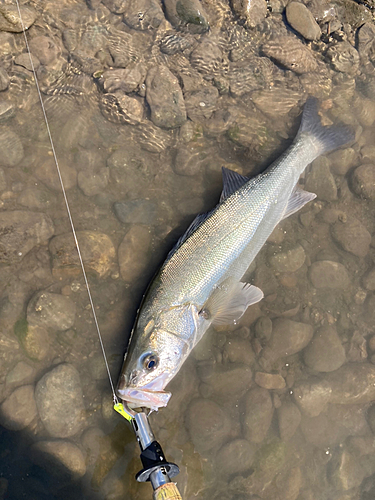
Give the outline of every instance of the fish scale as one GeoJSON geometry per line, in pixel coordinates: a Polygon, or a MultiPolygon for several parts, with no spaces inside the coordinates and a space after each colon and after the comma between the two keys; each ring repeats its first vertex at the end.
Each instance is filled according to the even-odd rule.
{"type": "Polygon", "coordinates": [[[199,215],[180,239],[155,277],[142,303],[131,337],[130,346],[125,358],[117,389],[118,396],[129,404],[157,409],[167,404],[170,394],[164,390],[169,381],[174,377],[195,345],[200,340],[211,324],[227,324],[239,319],[248,306],[262,299],[264,293],[256,287],[244,284],[240,280],[280,220],[290,215],[315,198],[315,194],[306,192],[296,187],[300,175],[315,158],[353,140],[353,132],[347,128],[325,127],[321,125],[317,111],[317,100],[310,98],[305,105],[300,129],[291,146],[263,173],[252,179],[248,179],[234,172],[223,169],[223,193],[219,204],[209,213],[199,215]]]}

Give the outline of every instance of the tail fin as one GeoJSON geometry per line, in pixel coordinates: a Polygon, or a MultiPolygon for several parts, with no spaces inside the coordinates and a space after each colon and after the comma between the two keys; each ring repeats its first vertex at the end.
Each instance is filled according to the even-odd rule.
{"type": "Polygon", "coordinates": [[[318,155],[326,153],[346,144],[353,142],[355,137],[354,130],[348,126],[333,126],[327,127],[322,125],[318,113],[318,99],[311,97],[309,97],[304,106],[301,123],[298,135],[302,133],[307,133],[312,136],[316,145],[318,151],[318,155]]]}

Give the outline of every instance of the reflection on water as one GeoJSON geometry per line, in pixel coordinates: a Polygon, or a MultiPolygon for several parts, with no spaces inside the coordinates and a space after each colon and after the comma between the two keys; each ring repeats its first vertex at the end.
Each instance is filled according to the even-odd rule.
{"type": "MultiPolygon", "coordinates": [[[[212,208],[220,195],[222,165],[250,175],[258,173],[285,149],[297,130],[299,110],[309,93],[321,101],[325,125],[340,121],[355,127],[356,144],[316,160],[302,182],[318,198],[278,226],[246,276],[265,292],[265,299],[248,310],[237,326],[208,332],[170,386],[173,396],[167,408],[152,416],[152,426],[168,458],[181,466],[178,484],[184,498],[331,500],[371,499],[375,492],[375,419],[374,250],[375,148],[374,53],[375,28],[368,8],[349,0],[289,4],[285,13],[285,2],[257,0],[245,8],[241,2],[185,0],[183,9],[173,0],[162,4],[154,0],[72,0],[20,3],[29,28],[28,36],[63,177],[79,239],[113,376],[117,376],[133,319],[144,289],[162,260],[196,213],[212,208]]],[[[139,451],[129,426],[112,409],[111,393],[28,59],[13,1],[7,0],[0,4],[0,282],[0,360],[1,441],[0,498],[133,498],[151,497],[151,486],[137,484],[133,476],[140,468],[139,451]]]]}

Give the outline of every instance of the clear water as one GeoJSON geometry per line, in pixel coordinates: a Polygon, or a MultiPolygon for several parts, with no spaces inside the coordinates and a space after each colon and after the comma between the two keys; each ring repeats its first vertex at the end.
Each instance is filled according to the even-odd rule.
{"type": "MultiPolygon", "coordinates": [[[[255,325],[258,317],[285,318],[317,327],[334,324],[346,352],[346,362],[372,366],[373,303],[371,285],[363,284],[375,258],[373,245],[359,256],[344,250],[332,237],[331,226],[338,217],[354,216],[372,236],[374,232],[374,201],[353,193],[353,168],[373,160],[374,102],[370,100],[373,75],[372,50],[353,72],[350,59],[344,72],[334,71],[324,57],[326,42],[312,43],[312,48],[322,60],[318,73],[300,75],[266,64],[262,86],[286,89],[290,94],[280,93],[278,112],[273,103],[254,106],[256,85],[250,77],[236,76],[239,67],[254,64],[247,55],[257,56],[271,31],[275,37],[286,34],[285,23],[276,8],[256,30],[246,31],[230,12],[227,2],[204,4],[212,19],[211,32],[192,35],[196,44],[209,40],[222,51],[223,60],[214,68],[207,65],[202,48],[202,63],[191,66],[191,49],[167,57],[158,47],[167,30],[166,26],[142,31],[130,28],[98,2],[69,1],[30,2],[39,15],[27,36],[47,36],[55,43],[56,55],[37,72],[76,230],[107,235],[116,253],[111,258],[109,248],[98,254],[85,253],[90,284],[112,376],[116,382],[131,327],[144,290],[171,247],[197,213],[211,209],[220,197],[222,165],[253,176],[264,168],[288,146],[298,127],[298,113],[308,90],[322,100],[327,124],[338,119],[358,130],[352,158],[345,168],[341,160],[330,156],[331,178],[322,181],[324,164],[306,175],[306,184],[320,189],[317,200],[283,223],[263,249],[246,277],[264,290],[266,299],[249,310],[238,325],[221,331],[210,331],[171,384],[172,398],[168,407],[151,416],[152,427],[168,458],[182,468],[177,482],[184,498],[248,498],[302,500],[323,499],[344,500],[373,498],[374,486],[371,452],[362,453],[358,473],[351,462],[333,476],[342,448],[355,458],[360,446],[352,442],[363,437],[369,444],[373,438],[369,424],[373,399],[353,405],[331,403],[320,413],[320,422],[305,414],[293,437],[285,443],[280,438],[277,408],[289,400],[298,382],[327,376],[306,366],[302,352],[281,358],[270,370],[286,378],[286,388],[270,390],[275,411],[266,438],[252,446],[256,460],[239,474],[226,473],[218,452],[221,446],[243,437],[246,392],[256,386],[253,377],[239,385],[230,370],[250,367],[253,373],[266,371],[259,362],[266,343],[257,333],[255,325]],[[139,124],[120,123],[118,108],[103,105],[102,81],[99,77],[101,68],[131,65],[135,60],[145,72],[156,64],[166,64],[188,88],[190,76],[192,87],[220,88],[221,94],[213,105],[216,114],[197,115],[180,129],[164,130],[152,125],[142,86],[130,94],[144,106],[144,116],[139,124]],[[213,450],[203,451],[206,438],[204,430],[192,437],[192,401],[199,397],[217,402],[228,421],[224,439],[213,450]],[[310,276],[312,262],[337,261],[347,269],[349,283],[342,289],[313,288],[310,276]],[[271,264],[273,255],[301,244],[307,257],[296,271],[276,272],[271,264]],[[136,200],[138,222],[117,219],[113,205],[136,200]],[[231,363],[230,342],[245,341],[255,359],[239,358],[238,348],[231,363]],[[91,73],[77,61],[78,49],[98,64],[91,73]],[[98,261],[105,263],[98,274],[98,261]],[[137,236],[126,240],[131,230],[137,236]],[[224,90],[231,83],[231,95],[224,90]]],[[[81,450],[88,472],[78,479],[51,473],[46,464],[35,462],[31,450],[33,443],[51,438],[38,415],[22,431],[0,426],[0,498],[137,499],[151,497],[151,485],[138,484],[133,477],[140,468],[139,449],[129,425],[112,410],[110,388],[85,288],[73,247],[66,247],[69,269],[56,267],[62,257],[51,247],[51,235],[21,256],[2,257],[0,268],[1,295],[0,330],[0,401],[5,401],[18,386],[37,384],[43,375],[61,363],[70,363],[79,371],[84,401],[81,430],[67,439],[81,450]],[[21,334],[30,301],[41,290],[69,297],[77,308],[73,325],[65,330],[47,329],[45,353],[38,361],[25,348],[21,334]],[[9,374],[22,361],[32,368],[30,377],[10,383],[9,374]]],[[[0,213],[20,210],[48,215],[54,225],[54,236],[68,235],[71,231],[51,154],[38,97],[30,70],[23,67],[19,56],[26,53],[23,36],[0,31],[0,64],[10,76],[9,87],[0,93],[0,102],[13,107],[12,115],[0,123],[0,150],[12,152],[1,159],[0,213]]],[[[20,246],[27,228],[21,225],[20,246]]],[[[208,424],[207,436],[216,434],[208,424]]],[[[344,35],[354,40],[355,30],[344,35]]]]}

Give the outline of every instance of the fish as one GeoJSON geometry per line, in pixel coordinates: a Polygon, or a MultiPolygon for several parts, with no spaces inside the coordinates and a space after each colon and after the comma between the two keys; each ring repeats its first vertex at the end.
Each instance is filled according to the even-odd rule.
{"type": "Polygon", "coordinates": [[[280,221],[293,214],[317,196],[300,188],[297,183],[305,168],[319,156],[354,141],[354,131],[348,126],[322,126],[318,112],[318,101],[310,96],[305,103],[298,133],[289,148],[263,172],[251,179],[226,168],[222,168],[223,188],[218,205],[211,211],[197,216],[169,254],[144,295],[130,338],[129,348],[126,354],[116,389],[117,396],[130,407],[140,407],[156,410],[167,405],[172,394],[164,389],[179,371],[187,357],[211,325],[225,325],[238,321],[249,306],[258,302],[263,298],[263,293],[258,287],[241,281],[248,268],[274,229],[280,221]]]}

